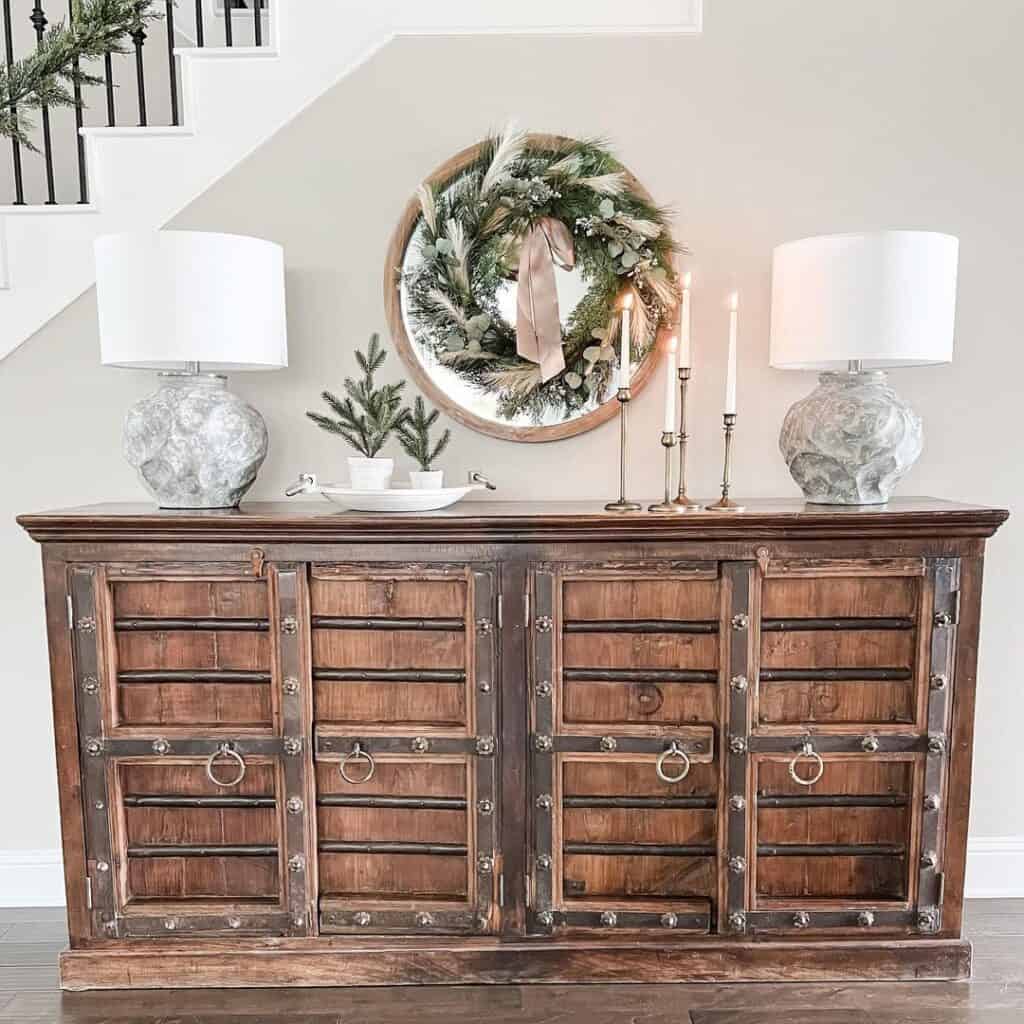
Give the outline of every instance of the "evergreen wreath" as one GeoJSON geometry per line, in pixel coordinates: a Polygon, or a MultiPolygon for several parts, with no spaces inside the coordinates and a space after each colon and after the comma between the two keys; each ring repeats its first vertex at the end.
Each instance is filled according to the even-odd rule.
{"type": "Polygon", "coordinates": [[[405,273],[406,314],[420,342],[439,360],[472,386],[497,397],[499,415],[508,419],[524,414],[537,423],[551,410],[567,419],[604,400],[610,393],[617,357],[620,316],[616,310],[625,290],[633,293],[632,340],[634,360],[640,363],[655,341],[658,328],[668,323],[679,300],[673,257],[678,250],[670,236],[668,212],[650,203],[624,168],[600,142],[536,138],[512,127],[484,142],[473,162],[439,186],[421,185],[418,194],[421,210],[410,243],[419,259],[405,273]],[[516,274],[522,242],[538,221],[549,216],[563,223],[573,234],[576,265],[589,289],[563,325],[564,371],[543,383],[538,365],[517,355],[515,326],[501,318],[496,297],[499,288],[516,274]]]}

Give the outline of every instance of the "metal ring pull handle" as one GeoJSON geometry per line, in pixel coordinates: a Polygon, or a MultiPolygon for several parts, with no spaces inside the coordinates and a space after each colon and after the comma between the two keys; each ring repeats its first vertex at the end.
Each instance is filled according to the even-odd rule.
{"type": "Polygon", "coordinates": [[[814,750],[810,740],[803,743],[800,751],[793,757],[788,766],[789,774],[793,781],[802,786],[809,787],[814,785],[822,778],[825,768],[824,759],[814,750]],[[808,759],[817,764],[813,777],[803,777],[798,774],[797,767],[802,758],[808,759]]]}
{"type": "Polygon", "coordinates": [[[689,774],[691,767],[691,761],[682,746],[677,740],[673,740],[670,746],[659,755],[656,762],[656,773],[659,779],[670,784],[681,782],[689,774]],[[681,758],[681,772],[672,776],[665,772],[665,763],[671,757],[681,758]]]}
{"type": "Polygon", "coordinates": [[[206,763],[206,774],[210,781],[218,787],[229,788],[239,785],[245,777],[246,771],[246,764],[243,757],[229,743],[222,743],[210,756],[206,763]],[[234,762],[237,768],[237,774],[233,779],[225,780],[218,778],[214,772],[214,767],[219,758],[225,758],[234,762]]]}
{"type": "Polygon", "coordinates": [[[339,770],[342,777],[348,784],[359,785],[369,782],[375,772],[375,763],[371,754],[363,748],[360,742],[355,742],[349,754],[339,763],[339,770]],[[347,765],[365,762],[366,766],[365,775],[361,778],[354,778],[348,774],[347,765]]]}

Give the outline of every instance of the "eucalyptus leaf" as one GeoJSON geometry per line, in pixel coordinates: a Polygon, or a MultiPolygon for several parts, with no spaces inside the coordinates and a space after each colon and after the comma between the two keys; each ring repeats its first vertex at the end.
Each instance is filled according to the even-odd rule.
{"type": "Polygon", "coordinates": [[[606,328],[596,328],[591,331],[591,336],[602,341],[606,340],[608,336],[608,332],[606,328]]]}
{"type": "Polygon", "coordinates": [[[427,244],[422,247],[422,255],[425,260],[432,261],[436,258],[437,252],[435,245],[427,244]]]}
{"type": "Polygon", "coordinates": [[[638,263],[639,259],[638,255],[632,250],[626,250],[621,257],[621,263],[624,268],[629,269],[633,268],[638,263]]]}
{"type": "Polygon", "coordinates": [[[565,376],[565,382],[567,386],[573,389],[579,388],[583,382],[583,378],[578,373],[570,371],[565,376]]]}
{"type": "Polygon", "coordinates": [[[617,239],[609,242],[607,247],[610,256],[615,258],[621,255],[624,250],[624,245],[617,239]]]}
{"type": "Polygon", "coordinates": [[[615,206],[611,199],[604,198],[599,205],[599,211],[602,217],[609,219],[615,215],[615,206]]]}
{"type": "Polygon", "coordinates": [[[466,342],[464,338],[457,334],[453,334],[448,336],[445,342],[445,345],[448,351],[453,352],[462,351],[466,346],[466,342]]]}
{"type": "Polygon", "coordinates": [[[584,350],[583,355],[584,359],[591,363],[597,362],[600,357],[601,350],[599,346],[589,346],[584,350]]]}
{"type": "Polygon", "coordinates": [[[436,240],[436,250],[445,256],[450,256],[454,254],[454,244],[448,239],[443,237],[436,240]]]}

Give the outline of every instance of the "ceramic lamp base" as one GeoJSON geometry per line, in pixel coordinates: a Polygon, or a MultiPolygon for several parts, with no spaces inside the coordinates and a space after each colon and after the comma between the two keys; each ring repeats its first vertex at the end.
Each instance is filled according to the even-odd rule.
{"type": "Polygon", "coordinates": [[[224,377],[212,374],[161,374],[160,389],[131,407],[124,424],[124,455],[162,509],[211,509],[236,507],[250,488],[267,454],[268,434],[261,414],[227,389],[224,377]]]}
{"type": "Polygon", "coordinates": [[[782,427],[779,446],[792,476],[810,503],[837,505],[883,504],[888,501],[894,488],[919,457],[923,445],[922,424],[917,414],[889,385],[883,371],[822,373],[816,390],[790,408],[782,427]]]}

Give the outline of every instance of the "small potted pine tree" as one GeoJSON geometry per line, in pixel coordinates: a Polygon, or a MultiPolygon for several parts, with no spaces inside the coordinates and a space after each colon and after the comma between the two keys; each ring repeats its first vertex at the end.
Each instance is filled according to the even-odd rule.
{"type": "Polygon", "coordinates": [[[435,445],[431,448],[430,431],[440,415],[435,408],[428,415],[422,397],[416,397],[413,410],[405,409],[406,414],[402,422],[396,429],[399,442],[407,454],[417,462],[419,470],[410,472],[410,480],[414,489],[439,489],[443,487],[443,470],[434,470],[432,466],[446,448],[451,438],[451,430],[445,429],[435,445]]]}
{"type": "Polygon", "coordinates": [[[386,359],[387,353],[380,345],[379,334],[371,336],[366,354],[357,350],[355,356],[363,375],[359,382],[347,377],[343,383],[347,398],[340,399],[327,390],[322,393],[322,398],[338,419],[308,411],[307,416],[322,429],[343,438],[360,455],[348,459],[351,488],[359,490],[386,490],[390,487],[394,469],[394,459],[377,457],[391,434],[403,424],[408,412],[401,404],[401,394],[406,381],[375,387],[374,376],[386,359]]]}

